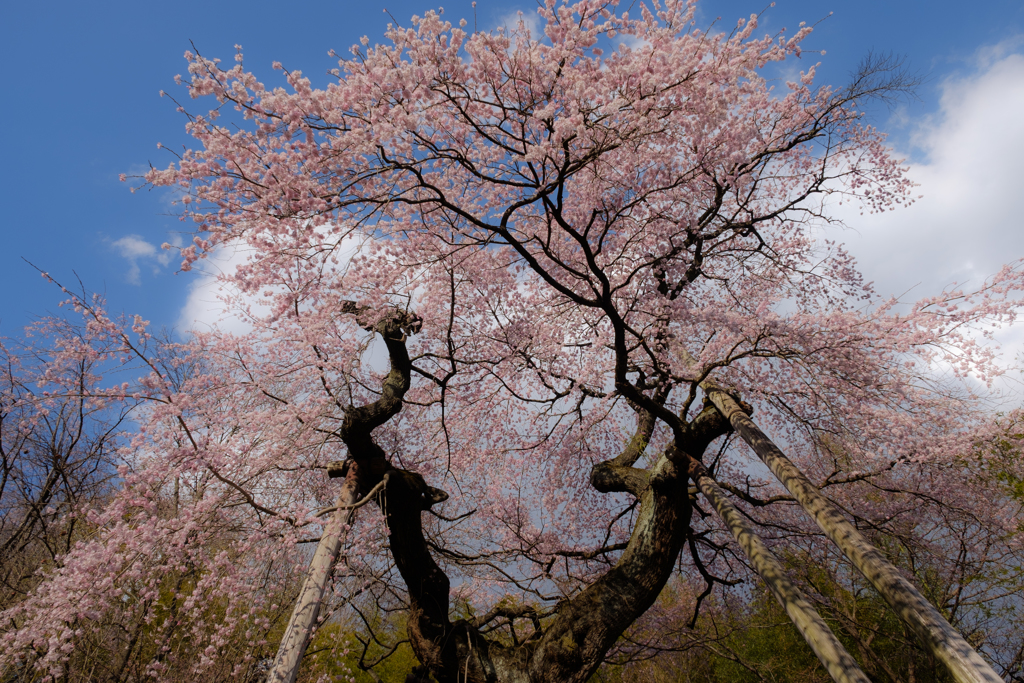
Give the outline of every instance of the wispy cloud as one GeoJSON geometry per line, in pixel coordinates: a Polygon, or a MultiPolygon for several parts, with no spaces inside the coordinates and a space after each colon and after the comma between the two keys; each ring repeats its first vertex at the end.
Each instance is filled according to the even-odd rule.
{"type": "MultiPolygon", "coordinates": [[[[268,298],[278,287],[272,285],[262,286],[260,295],[243,293],[232,279],[239,267],[248,263],[253,252],[248,246],[238,243],[229,243],[221,246],[207,257],[193,265],[193,271],[200,276],[192,282],[186,302],[179,314],[178,328],[183,331],[208,331],[213,329],[233,334],[244,334],[252,331],[257,322],[271,312],[268,298]]],[[[356,240],[344,239],[335,252],[338,262],[324,267],[327,272],[343,271],[360,248],[356,240]]],[[[325,237],[329,232],[329,226],[323,229],[325,237]]]]}
{"type": "Polygon", "coordinates": [[[256,297],[242,295],[229,279],[236,269],[247,262],[248,251],[239,245],[227,245],[221,247],[206,259],[194,265],[194,272],[199,272],[199,277],[191,283],[186,302],[179,315],[178,326],[182,331],[208,331],[215,328],[227,333],[244,334],[251,331],[253,315],[267,314],[268,309],[260,304],[256,297]]]}
{"type": "MultiPolygon", "coordinates": [[[[114,241],[109,244],[119,255],[128,261],[129,267],[125,274],[126,281],[134,285],[141,285],[141,271],[142,265],[151,268],[154,274],[159,272],[162,268],[168,266],[173,256],[171,251],[163,250],[147,241],[139,235],[131,234],[114,241]]],[[[177,237],[175,243],[181,240],[177,237]]]]}
{"type": "Polygon", "coordinates": [[[544,30],[545,26],[539,15],[537,14],[536,9],[525,11],[511,11],[499,16],[495,26],[503,27],[508,31],[516,29],[521,21],[529,32],[532,39],[541,41],[544,37],[544,30]]]}

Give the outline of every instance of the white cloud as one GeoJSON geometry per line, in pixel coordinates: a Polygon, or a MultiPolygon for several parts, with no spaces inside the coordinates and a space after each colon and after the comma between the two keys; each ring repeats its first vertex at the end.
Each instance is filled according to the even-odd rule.
{"type": "MultiPolygon", "coordinates": [[[[876,292],[884,297],[896,296],[907,302],[937,294],[955,284],[968,289],[976,288],[1005,264],[1024,258],[1024,176],[1019,161],[1024,155],[1024,55],[1012,52],[1022,41],[1012,41],[977,51],[970,73],[948,78],[942,85],[938,112],[916,123],[909,141],[924,154],[922,161],[910,164],[910,177],[921,185],[914,193],[924,195],[913,206],[877,215],[862,215],[852,207],[836,207],[833,213],[854,230],[837,234],[831,229],[828,236],[841,239],[858,260],[866,279],[875,283],[876,292]]],[[[1024,332],[1015,328],[1001,331],[995,337],[1003,349],[1004,363],[1024,365],[1024,332]]],[[[1008,377],[1014,386],[1001,385],[1019,394],[1020,384],[1008,377]]],[[[897,156],[911,156],[897,149],[897,156]]]]}
{"type": "Polygon", "coordinates": [[[980,70],[985,70],[990,68],[997,62],[1009,56],[1019,53],[1024,44],[1024,34],[1009,38],[994,45],[981,47],[976,52],[972,61],[974,67],[980,70]]]}
{"type": "Polygon", "coordinates": [[[130,235],[111,243],[125,258],[134,259],[156,256],[157,250],[155,246],[147,242],[137,235],[130,235]]]}
{"type": "Polygon", "coordinates": [[[914,299],[933,294],[954,283],[975,287],[1004,264],[1024,257],[1024,220],[1020,202],[1024,180],[1019,161],[1024,152],[1024,55],[1002,53],[993,47],[979,52],[977,72],[947,80],[942,86],[939,112],[919,123],[910,140],[924,152],[924,162],[911,164],[910,177],[920,184],[918,193],[924,196],[911,207],[877,215],[863,215],[844,210],[839,216],[856,232],[843,232],[842,237],[881,296],[900,295],[911,290],[907,298],[914,299]]]}
{"type": "Polygon", "coordinates": [[[510,32],[518,27],[519,23],[522,22],[528,30],[532,40],[543,40],[545,36],[544,31],[545,25],[541,18],[536,12],[536,9],[531,11],[514,11],[501,15],[498,19],[497,26],[506,28],[506,32],[510,32]]]}
{"type": "MultiPolygon", "coordinates": [[[[193,264],[193,270],[199,277],[190,285],[187,299],[179,314],[177,325],[179,329],[190,331],[207,331],[215,328],[222,332],[240,335],[253,331],[255,320],[270,314],[271,308],[258,296],[243,294],[231,279],[238,267],[247,263],[251,248],[243,244],[236,243],[222,245],[205,259],[193,264]]],[[[359,248],[357,240],[345,238],[335,252],[338,262],[327,267],[327,271],[344,270],[359,248]]],[[[329,227],[322,227],[322,231],[326,240],[329,234],[329,227]]],[[[275,291],[276,286],[266,286],[261,291],[275,291]]]]}
{"type": "MultiPolygon", "coordinates": [[[[256,296],[244,295],[229,279],[237,267],[247,262],[249,250],[244,246],[228,244],[223,246],[193,267],[201,275],[192,284],[185,304],[179,314],[177,327],[185,331],[207,331],[215,329],[223,333],[242,335],[252,332],[258,319],[270,313],[270,308],[256,296]]],[[[374,372],[386,372],[390,364],[386,345],[373,335],[365,335],[368,344],[362,359],[363,364],[374,372]]],[[[351,259],[358,251],[358,243],[354,240],[346,240],[338,251],[339,263],[331,268],[344,269],[351,259]]]]}
{"type": "Polygon", "coordinates": [[[225,281],[225,277],[233,273],[238,266],[246,263],[247,257],[245,248],[227,245],[220,248],[206,259],[194,265],[194,271],[198,271],[199,277],[190,285],[187,300],[179,315],[178,327],[183,330],[205,331],[214,328],[233,334],[243,334],[252,330],[252,320],[244,311],[247,307],[255,313],[266,312],[253,297],[243,297],[239,290],[225,281]]]}
{"type": "MultiPolygon", "coordinates": [[[[124,258],[130,263],[129,268],[125,275],[127,281],[132,284],[141,285],[140,270],[140,263],[149,264],[158,264],[165,267],[169,262],[169,255],[137,235],[132,234],[121,238],[111,243],[112,247],[124,258]]],[[[154,272],[158,271],[160,267],[154,267],[154,272]]]]}

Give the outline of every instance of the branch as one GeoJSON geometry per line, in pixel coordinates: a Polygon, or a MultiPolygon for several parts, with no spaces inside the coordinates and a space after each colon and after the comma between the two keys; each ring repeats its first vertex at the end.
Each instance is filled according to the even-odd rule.
{"type": "Polygon", "coordinates": [[[336,506],[324,509],[318,512],[315,516],[320,517],[337,510],[352,510],[357,509],[365,505],[375,497],[379,492],[385,488],[391,473],[386,473],[378,483],[367,493],[365,497],[353,504],[349,505],[336,506]]]}

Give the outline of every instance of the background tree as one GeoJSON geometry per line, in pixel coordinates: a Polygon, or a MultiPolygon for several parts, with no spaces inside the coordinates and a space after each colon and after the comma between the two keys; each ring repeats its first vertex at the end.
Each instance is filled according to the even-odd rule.
{"type": "MultiPolygon", "coordinates": [[[[683,599],[696,621],[743,574],[742,561],[690,492],[688,470],[701,461],[781,543],[815,534],[759,476],[749,452],[724,441],[732,427],[704,397],[700,384],[710,378],[741,398],[761,424],[792,445],[793,457],[829,495],[910,462],[949,464],[999,431],[967,376],[988,379],[1002,370],[979,334],[1015,319],[1022,273],[1009,266],[975,292],[949,291],[909,306],[876,298],[845,251],[816,232],[833,202],[852,201],[879,212],[910,201],[912,188],[878,132],[861,122],[860,101],[902,89],[907,80],[886,62],[869,61],[847,89],[813,88],[813,65],[777,93],[762,74],[799,53],[805,35],[755,37],[756,16],[724,35],[693,28],[693,5],[670,1],[619,14],[613,4],[583,2],[540,7],[544,35],[532,35],[524,22],[507,31],[469,34],[433,13],[388,31],[389,45],[356,47],[323,91],[294,71],[284,71],[289,88],[268,89],[243,68],[188,54],[191,97],[215,96],[217,107],[187,124],[198,145],[145,182],[183,189],[183,211],[199,228],[193,245],[183,250],[184,267],[221,246],[247,250],[249,261],[225,279],[254,304],[251,335],[198,334],[188,347],[203,371],[175,382],[136,342],[97,307],[78,302],[88,321],[149,367],[141,381],[148,405],[127,458],[132,466],[111,504],[89,516],[97,535],[76,546],[32,595],[5,613],[4,664],[64,675],[78,643],[129,603],[154,647],[137,660],[137,676],[249,676],[271,638],[307,543],[319,539],[323,513],[336,500],[323,475],[330,462],[348,458],[344,487],[353,500],[373,494],[349,527],[328,606],[366,615],[403,612],[412,653],[439,680],[586,681],[677,574],[698,583],[683,599]],[[189,585],[166,591],[167,578],[191,572],[189,585]]],[[[885,518],[901,503],[885,496],[862,520],[885,518]]],[[[937,468],[943,487],[964,487],[955,468],[937,468]]],[[[1008,531],[1019,522],[1014,509],[997,520],[1008,531]]]]}
{"type": "Polygon", "coordinates": [[[53,563],[82,536],[81,519],[76,515],[82,503],[99,504],[113,492],[120,459],[116,453],[123,444],[124,422],[133,405],[121,396],[93,395],[103,363],[109,359],[110,347],[64,319],[45,319],[32,326],[24,340],[6,340],[0,346],[0,456],[3,468],[0,477],[0,591],[0,604],[7,607],[23,599],[38,582],[37,570],[53,563]]]}

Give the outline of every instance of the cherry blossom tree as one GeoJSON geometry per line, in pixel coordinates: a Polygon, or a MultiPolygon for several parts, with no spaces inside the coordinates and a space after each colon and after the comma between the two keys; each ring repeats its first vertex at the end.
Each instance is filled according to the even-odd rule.
{"type": "Polygon", "coordinates": [[[117,452],[124,420],[131,408],[130,402],[89,395],[98,378],[97,368],[105,354],[104,345],[65,320],[45,319],[31,326],[27,339],[0,341],[0,461],[0,559],[0,605],[9,606],[23,598],[34,585],[38,568],[68,551],[81,531],[74,513],[84,500],[100,500],[111,493],[118,463],[117,452]],[[88,347],[91,355],[68,351],[88,347]]]}
{"type": "MultiPolygon", "coordinates": [[[[1023,274],[1010,265],[974,291],[954,289],[912,304],[876,297],[849,255],[820,231],[837,201],[883,212],[912,201],[914,187],[859,109],[863,99],[898,91],[906,81],[884,61],[870,60],[847,88],[814,87],[814,64],[780,87],[764,75],[799,55],[809,29],[758,38],[756,15],[723,34],[695,27],[693,3],[667,1],[619,11],[613,3],[551,1],[540,8],[542,35],[522,23],[508,30],[470,33],[434,12],[388,29],[386,46],[355,46],[325,89],[278,65],[288,86],[270,89],[245,69],[187,52],[189,96],[217,101],[207,115],[189,115],[187,129],[197,145],[144,183],[181,190],[183,218],[196,222],[195,241],[182,251],[184,270],[219,248],[243,249],[249,260],[224,278],[253,327],[248,335],[196,334],[188,349],[202,369],[173,378],[138,345],[146,328],[121,329],[98,306],[75,300],[86,320],[148,366],[138,386],[148,406],[124,459],[132,465],[114,502],[88,513],[97,533],[75,547],[32,595],[5,614],[4,661],[55,677],[66,672],[77,644],[113,614],[131,611],[141,633],[128,650],[138,676],[243,677],[256,670],[259,646],[275,646],[302,573],[304,544],[327,539],[342,556],[310,603],[313,615],[360,618],[370,631],[358,666],[372,669],[374,615],[364,607],[407,614],[407,640],[419,662],[439,681],[585,681],[650,610],[674,574],[699,587],[679,603],[697,618],[713,592],[744,576],[740,556],[702,500],[728,490],[738,513],[769,529],[769,546],[809,532],[782,490],[758,487],[765,471],[735,439],[726,402],[776,436],[803,471],[832,499],[907,463],[953,463],[999,431],[976,387],[1003,371],[984,334],[1015,319],[1023,274]],[[340,498],[326,472],[343,475],[340,498]]],[[[889,501],[855,519],[876,520],[895,513],[889,501]]],[[[1016,508],[998,520],[1007,531],[1020,522],[1016,508]]]]}

